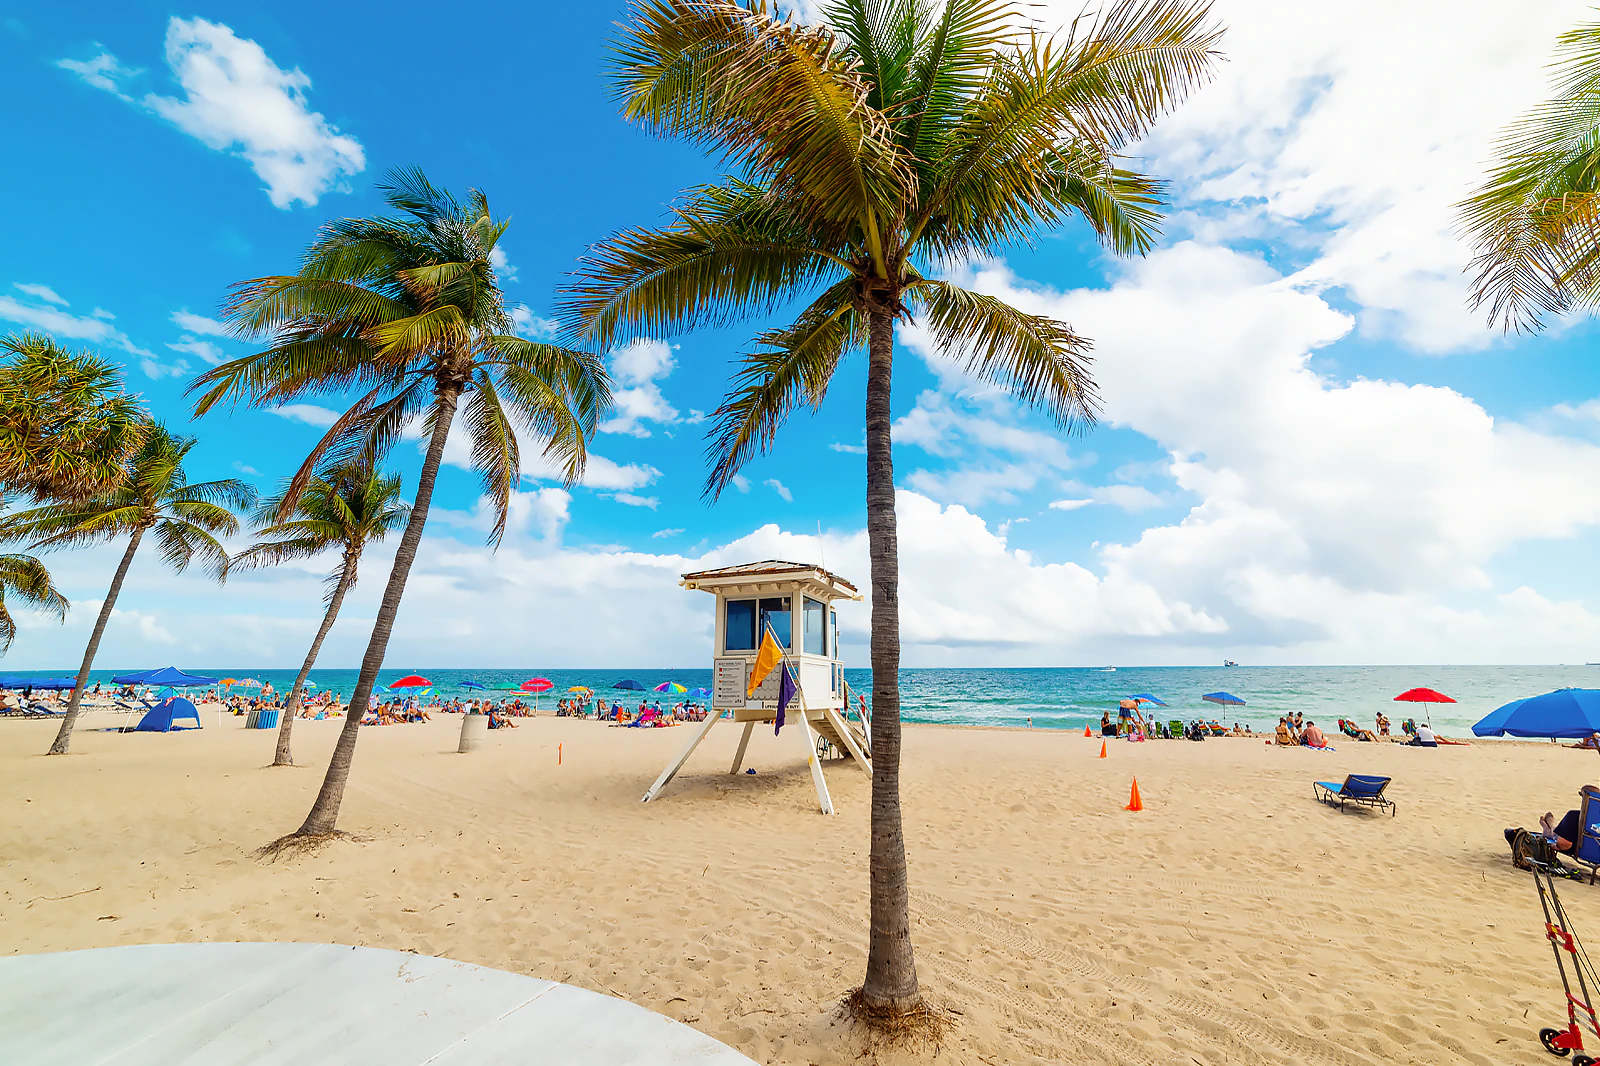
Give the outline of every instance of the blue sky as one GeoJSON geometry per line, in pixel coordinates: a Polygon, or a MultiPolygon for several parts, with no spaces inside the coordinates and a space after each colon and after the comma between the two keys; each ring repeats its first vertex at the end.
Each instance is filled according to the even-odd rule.
{"type": "MultiPolygon", "coordinates": [[[[1080,226],[956,269],[970,284],[1062,317],[1095,340],[1107,419],[1076,438],[976,385],[904,328],[896,381],[908,662],[935,665],[1173,662],[1564,661],[1600,658],[1600,593],[1587,562],[1600,544],[1600,385],[1589,322],[1509,343],[1467,312],[1449,206],[1472,186],[1496,128],[1538,99],[1553,35],[1585,16],[1582,4],[1544,4],[1536,17],[1443,4],[1435,21],[1371,2],[1342,17],[1241,0],[1217,4],[1229,28],[1224,73],[1137,150],[1144,166],[1174,182],[1174,213],[1163,246],[1143,263],[1108,262],[1080,226]]],[[[386,20],[338,5],[211,3],[191,10],[134,3],[12,6],[0,26],[0,97],[14,161],[0,176],[12,205],[0,258],[0,329],[40,327],[126,363],[130,382],[171,425],[188,423],[184,385],[211,362],[247,351],[212,325],[230,283],[288,269],[325,219],[381,210],[372,186],[388,167],[416,165],[455,190],[479,186],[513,223],[503,241],[505,290],[535,331],[577,253],[616,228],[657,222],[678,191],[720,172],[694,149],[645,137],[620,121],[605,81],[606,44],[622,4],[490,4],[469,20],[435,5],[395,6],[386,20]]],[[[796,415],[768,455],[713,507],[701,499],[704,423],[755,324],[642,343],[612,356],[625,406],[598,441],[588,484],[567,490],[531,475],[518,499],[519,524],[497,556],[485,549],[474,476],[450,467],[390,660],[430,665],[698,665],[707,653],[708,601],[675,587],[687,567],[776,555],[824,561],[866,586],[861,457],[862,360],[847,361],[821,411],[796,415]]],[[[318,618],[317,567],[240,577],[219,591],[196,576],[171,578],[143,559],[108,637],[105,662],[295,663],[318,618]]],[[[215,414],[200,423],[192,477],[240,476],[266,490],[303,458],[325,410],[215,414]]],[[[20,666],[73,663],[113,562],[108,552],[51,557],[76,607],[66,627],[29,620],[8,661],[20,666]]],[[[386,560],[380,551],[324,656],[331,667],[356,661],[386,560]]],[[[864,662],[865,607],[842,617],[864,662]]],[[[415,450],[400,448],[394,462],[414,478],[415,450]]]]}

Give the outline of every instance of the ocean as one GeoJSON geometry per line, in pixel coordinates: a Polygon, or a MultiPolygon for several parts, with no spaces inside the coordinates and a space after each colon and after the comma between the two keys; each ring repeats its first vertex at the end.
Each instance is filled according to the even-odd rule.
{"type": "MultiPolygon", "coordinates": [[[[902,716],[909,722],[1083,730],[1122,697],[1149,692],[1169,705],[1153,712],[1159,719],[1215,719],[1227,725],[1247,723],[1257,730],[1274,725],[1279,716],[1298,711],[1330,728],[1340,716],[1370,725],[1377,711],[1384,710],[1397,726],[1412,715],[1452,735],[1466,735],[1474,722],[1507,701],[1564,687],[1600,687],[1600,666],[1420,666],[1240,667],[1014,668],[915,668],[902,670],[902,716]],[[1431,687],[1457,699],[1456,704],[1412,705],[1392,702],[1395,695],[1417,686],[1431,687]],[[1246,701],[1243,706],[1218,706],[1201,700],[1202,694],[1224,690],[1246,701]]],[[[572,685],[586,685],[636,706],[640,693],[614,691],[615,683],[629,677],[650,688],[671,679],[691,689],[711,685],[711,669],[566,670],[385,668],[380,685],[414,672],[428,678],[442,697],[475,695],[460,684],[471,679],[490,687],[518,684],[534,676],[552,680],[556,689],[540,698],[541,705],[554,707],[554,698],[572,685]]],[[[203,669],[184,665],[194,673],[268,681],[282,693],[292,684],[295,670],[203,669]]],[[[348,699],[358,675],[354,669],[318,669],[310,675],[320,690],[334,689],[348,699]]],[[[871,670],[846,669],[847,680],[858,691],[870,694],[871,670]]],[[[108,681],[114,670],[96,670],[92,679],[108,681]]]]}

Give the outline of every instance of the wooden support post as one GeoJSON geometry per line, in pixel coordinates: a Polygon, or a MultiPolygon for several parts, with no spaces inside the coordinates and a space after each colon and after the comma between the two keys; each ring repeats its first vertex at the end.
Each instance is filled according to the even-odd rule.
{"type": "Polygon", "coordinates": [[[807,758],[822,814],[827,815],[835,814],[816,749],[816,737],[809,723],[806,704],[803,689],[797,686],[797,694],[800,705],[800,716],[801,730],[806,748],[807,758]]]}
{"type": "Polygon", "coordinates": [[[843,743],[858,764],[870,775],[872,771],[871,762],[857,742],[846,720],[836,711],[830,707],[825,710],[825,716],[833,727],[839,734],[843,743]]]}
{"type": "Polygon", "coordinates": [[[729,774],[738,774],[742,766],[743,761],[755,724],[754,720],[745,724],[742,736],[738,744],[729,774]]]}
{"type": "Polygon", "coordinates": [[[666,768],[642,798],[641,802],[649,802],[658,796],[661,791],[674,777],[721,716],[720,710],[713,708],[703,724],[695,732],[677,759],[666,768]]]}

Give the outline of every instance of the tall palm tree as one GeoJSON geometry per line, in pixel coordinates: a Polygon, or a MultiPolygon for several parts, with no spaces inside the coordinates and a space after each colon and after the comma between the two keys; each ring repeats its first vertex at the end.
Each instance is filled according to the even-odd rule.
{"type": "Polygon", "coordinates": [[[128,542],[87,644],[65,718],[49,754],[67,754],[94,657],[135,555],[147,533],[154,539],[165,563],[180,573],[197,558],[218,581],[225,581],[228,557],[217,537],[237,534],[240,525],[233,512],[255,503],[255,489],[233,478],[190,485],[182,465],[196,441],[191,437],[173,435],[161,424],[153,424],[130,461],[127,476],[119,489],[81,501],[47,504],[0,520],[0,538],[29,540],[33,549],[90,546],[127,536],[128,542]]]}
{"type": "Polygon", "coordinates": [[[59,620],[64,620],[69,606],[68,601],[55,587],[46,567],[36,558],[23,554],[0,554],[0,654],[4,654],[10,647],[16,635],[16,627],[7,598],[55,616],[59,620]]]}
{"type": "Polygon", "coordinates": [[[504,532],[510,498],[521,474],[517,426],[544,444],[544,454],[570,483],[582,475],[589,437],[611,401],[609,381],[597,356],[516,336],[490,258],[509,221],[493,217],[485,195],[473,190],[464,204],[431,184],[419,170],[393,171],[379,187],[399,216],[333,221],[317,236],[297,274],[261,278],[238,285],[224,315],[241,335],[269,339],[264,350],[211,369],[194,381],[199,416],[225,400],[273,407],[306,396],[360,393],[313,450],[281,495],[277,518],[287,521],[320,465],[359,455],[376,462],[418,416],[428,439],[415,497],[352,694],[351,707],[317,798],[300,829],[285,838],[320,838],[334,832],[361,719],[382,662],[424,528],[446,443],[459,408],[496,521],[488,540],[496,545],[504,532]]]}
{"type": "Polygon", "coordinates": [[[1543,328],[1546,316],[1600,306],[1600,22],[1579,25],[1559,37],[1553,65],[1556,93],[1503,132],[1497,144],[1499,158],[1476,193],[1458,206],[1460,223],[1473,243],[1471,306],[1475,309],[1487,306],[1491,323],[1508,331],[1533,332],[1543,328]]]}
{"type": "Polygon", "coordinates": [[[274,766],[293,765],[290,743],[292,723],[300,705],[306,681],[348,591],[355,585],[360,558],[368,542],[380,540],[406,522],[410,507],[400,499],[402,484],[401,475],[384,476],[359,460],[334,467],[312,477],[288,520],[278,520],[285,492],[263,501],[257,514],[260,541],[235,555],[231,566],[236,569],[275,565],[312,558],[334,547],[342,551],[339,563],[329,576],[325,615],[288,695],[279,728],[274,766]]]}
{"type": "Polygon", "coordinates": [[[719,183],[690,189],[665,228],[623,230],[582,259],[560,312],[570,335],[604,347],[641,335],[667,334],[769,312],[802,297],[810,302],[791,324],[756,336],[710,433],[707,496],[714,499],[748,460],[765,449],[796,404],[820,405],[842,356],[866,347],[866,504],[871,568],[873,693],[869,951],[865,981],[854,1003],[867,1019],[901,1018],[922,1005],[911,942],[899,785],[900,751],[898,570],[890,406],[895,321],[918,315],[941,349],[965,359],[969,372],[1043,408],[1064,426],[1092,421],[1096,400],[1087,365],[1090,342],[1062,324],[932,276],[939,264],[988,253],[1074,217],[1087,221],[1106,247],[1119,254],[1144,253],[1158,232],[1161,184],[1127,168],[1118,153],[1210,75],[1218,56],[1206,4],[1182,0],[1113,0],[1100,15],[1051,38],[1028,32],[1007,0],[837,0],[823,6],[824,25],[806,26],[782,19],[766,0],[638,0],[617,47],[616,86],[625,117],[648,130],[693,141],[721,154],[734,172],[719,183]]]}
{"type": "Polygon", "coordinates": [[[47,334],[28,332],[0,337],[0,422],[0,493],[18,493],[40,499],[79,499],[115,488],[125,478],[127,463],[149,430],[150,420],[135,396],[125,393],[117,366],[87,352],[61,350],[47,334]]]}

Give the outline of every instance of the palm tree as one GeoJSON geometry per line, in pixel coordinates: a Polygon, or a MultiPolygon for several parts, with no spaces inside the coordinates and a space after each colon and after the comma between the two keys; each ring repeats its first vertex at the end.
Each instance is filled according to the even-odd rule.
{"type": "Polygon", "coordinates": [[[152,424],[130,461],[126,481],[114,491],[82,501],[47,504],[0,520],[0,538],[30,540],[32,549],[89,546],[128,536],[128,542],[89,639],[65,717],[49,753],[66,755],[94,658],[130,566],[147,532],[153,537],[165,562],[179,573],[197,558],[218,581],[225,580],[229,557],[216,536],[231,536],[240,529],[233,511],[251,506],[256,491],[236,478],[190,485],[183,468],[184,459],[196,443],[195,438],[173,435],[161,424],[152,424]]]}
{"type": "Polygon", "coordinates": [[[689,190],[665,228],[620,231],[583,258],[560,311],[569,335],[604,348],[643,334],[658,336],[769,312],[802,297],[810,301],[790,325],[760,333],[715,417],[706,494],[714,500],[747,461],[765,449],[796,404],[820,405],[842,356],[866,347],[866,502],[871,570],[873,695],[869,953],[865,980],[853,1003],[868,1020],[900,1019],[922,1008],[911,942],[899,785],[900,751],[898,571],[890,405],[895,321],[918,314],[940,348],[965,359],[969,372],[1047,410],[1063,427],[1092,422],[1096,401],[1087,366],[1090,342],[1064,325],[930,275],[939,264],[985,254],[1077,216],[1117,254],[1144,253],[1158,232],[1161,184],[1126,168],[1118,153],[1212,73],[1220,31],[1210,26],[1207,4],[1181,0],[1120,0],[1054,39],[1024,31],[1014,5],[1004,0],[838,0],[823,7],[824,25],[804,26],[780,18],[767,0],[639,0],[617,46],[616,88],[626,117],[649,131],[688,139],[723,154],[734,173],[721,182],[689,190]]]}
{"type": "Polygon", "coordinates": [[[72,352],[60,349],[48,335],[28,332],[0,337],[0,436],[0,493],[21,493],[39,500],[80,499],[116,488],[125,476],[127,463],[149,429],[149,419],[136,398],[123,391],[118,368],[86,351],[72,352]]]}
{"type": "Polygon", "coordinates": [[[232,566],[236,569],[273,565],[311,558],[335,547],[341,550],[341,560],[329,577],[325,615],[285,702],[273,766],[293,765],[290,744],[292,722],[299,708],[306,680],[336,619],[345,595],[356,583],[359,560],[368,542],[380,540],[405,523],[410,507],[401,500],[401,475],[383,476],[364,463],[354,462],[329,469],[311,479],[288,520],[277,520],[285,494],[264,500],[258,512],[260,542],[234,555],[232,566]]]}
{"type": "Polygon", "coordinates": [[[1543,328],[1546,316],[1600,305],[1600,23],[1581,24],[1559,37],[1555,57],[1556,93],[1506,130],[1497,143],[1499,159],[1478,191],[1459,205],[1459,220],[1473,244],[1471,307],[1488,307],[1491,324],[1509,331],[1533,332],[1543,328]]]}
{"type": "Polygon", "coordinates": [[[6,601],[7,596],[30,607],[53,615],[59,620],[64,620],[69,606],[68,600],[55,588],[47,569],[37,558],[23,554],[0,554],[0,655],[8,650],[16,635],[16,625],[6,601]]]}
{"type": "Polygon", "coordinates": [[[326,225],[294,275],[261,278],[238,285],[224,315],[241,335],[270,338],[264,350],[211,369],[194,381],[199,416],[226,399],[273,407],[303,397],[359,390],[359,395],[312,451],[280,497],[277,520],[288,521],[316,470],[326,461],[361,456],[375,463],[419,416],[428,440],[415,498],[364,655],[350,709],[317,798],[301,828],[282,841],[322,839],[334,832],[361,719],[382,662],[407,580],[421,540],[446,443],[459,408],[496,520],[488,540],[496,545],[504,532],[510,498],[520,476],[520,450],[514,424],[544,443],[544,454],[570,483],[581,476],[594,427],[611,402],[608,377],[595,355],[517,337],[491,263],[492,251],[509,222],[492,216],[485,195],[473,190],[465,204],[429,183],[420,170],[393,171],[379,187],[399,217],[342,220],[326,225]]]}

